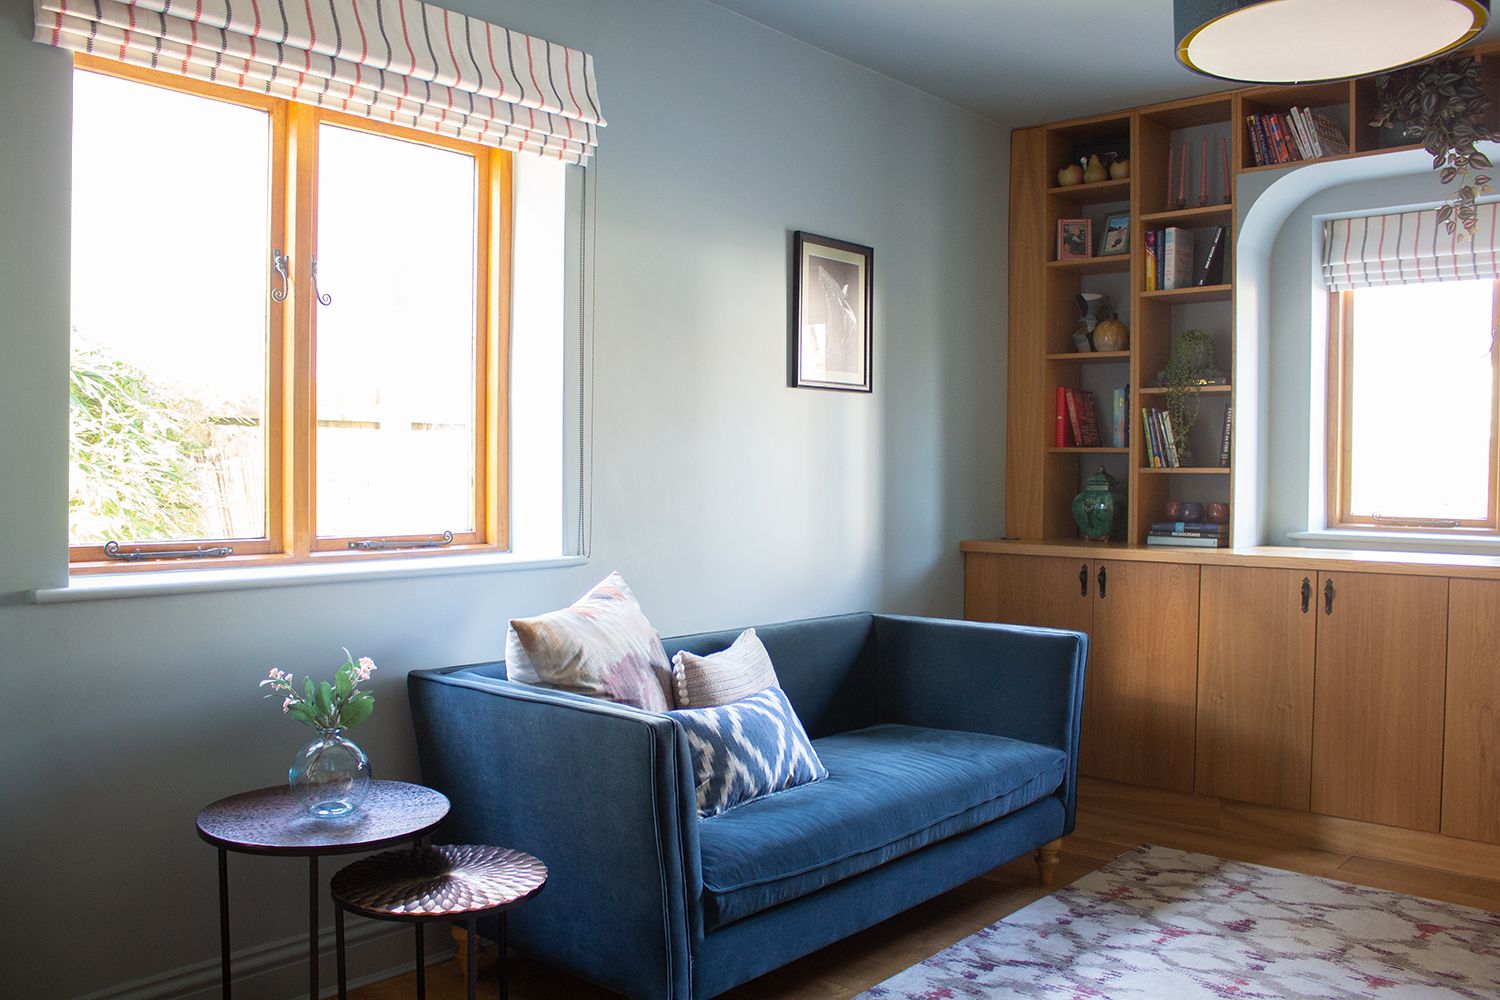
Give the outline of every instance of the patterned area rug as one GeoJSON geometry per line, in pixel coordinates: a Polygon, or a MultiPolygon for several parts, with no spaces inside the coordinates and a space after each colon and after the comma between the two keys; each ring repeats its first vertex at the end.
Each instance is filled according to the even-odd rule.
{"type": "Polygon", "coordinates": [[[1144,845],[862,994],[860,1000],[953,1000],[1000,997],[1129,1000],[1275,1000],[1500,998],[1500,914],[1199,854],[1144,845]]]}

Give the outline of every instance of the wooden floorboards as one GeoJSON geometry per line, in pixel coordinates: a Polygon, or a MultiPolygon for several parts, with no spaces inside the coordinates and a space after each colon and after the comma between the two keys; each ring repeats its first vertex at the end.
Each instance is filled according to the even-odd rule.
{"type": "MultiPolygon", "coordinates": [[[[1044,896],[1047,890],[1038,883],[1035,864],[1027,857],[1004,866],[913,909],[724,994],[733,1000],[846,1000],[907,967],[1044,896]]],[[[1062,886],[1096,869],[1123,852],[1146,843],[1206,853],[1500,912],[1500,880],[1485,879],[1375,858],[1288,845],[1217,830],[1205,830],[1081,806],[1076,833],[1064,842],[1055,884],[1062,886]]],[[[616,1000],[616,995],[519,956],[511,956],[511,997],[515,1000],[616,1000]]],[[[436,1000],[459,1000],[465,996],[462,964],[449,960],[428,969],[428,996],[436,1000]]],[[[415,995],[412,973],[351,991],[352,1000],[405,1000],[415,995]]],[[[480,958],[480,995],[493,997],[497,987],[492,953],[480,958]]]]}

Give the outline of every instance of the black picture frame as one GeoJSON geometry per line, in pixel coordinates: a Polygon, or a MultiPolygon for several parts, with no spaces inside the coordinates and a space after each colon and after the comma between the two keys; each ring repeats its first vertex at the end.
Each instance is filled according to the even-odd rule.
{"type": "Polygon", "coordinates": [[[870,393],[873,389],[873,251],[872,247],[797,230],[793,235],[792,318],[790,333],[792,361],[791,387],[870,393]]]}
{"type": "Polygon", "coordinates": [[[1126,211],[1107,214],[1103,222],[1098,256],[1111,256],[1128,254],[1130,250],[1130,213],[1126,211]]]}

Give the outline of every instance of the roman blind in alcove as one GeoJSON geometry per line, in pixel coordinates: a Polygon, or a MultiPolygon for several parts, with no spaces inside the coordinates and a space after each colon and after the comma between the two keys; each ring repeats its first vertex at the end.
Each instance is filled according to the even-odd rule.
{"type": "Polygon", "coordinates": [[[413,0],[35,0],[37,42],[486,144],[586,165],[604,125],[591,54],[413,0]]]}
{"type": "Polygon", "coordinates": [[[1330,291],[1411,283],[1477,279],[1500,279],[1500,226],[1496,226],[1500,203],[1479,204],[1477,226],[1472,236],[1465,236],[1461,228],[1454,234],[1449,234],[1435,209],[1330,220],[1324,223],[1323,275],[1330,291]]]}

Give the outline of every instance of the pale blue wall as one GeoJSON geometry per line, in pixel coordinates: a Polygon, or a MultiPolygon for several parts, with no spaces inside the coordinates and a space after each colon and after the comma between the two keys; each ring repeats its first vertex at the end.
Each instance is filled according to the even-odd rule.
{"type": "MultiPolygon", "coordinates": [[[[962,604],[958,540],[1001,531],[1008,138],[999,126],[697,0],[562,0],[454,6],[594,52],[608,120],[599,167],[596,527],[593,563],[578,569],[349,584],[38,607],[25,603],[25,591],[62,582],[65,552],[69,59],[32,42],[27,0],[0,0],[0,518],[0,791],[6,833],[0,868],[10,901],[1,929],[0,996],[73,997],[215,958],[214,853],[195,838],[191,822],[199,806],[226,792],[275,782],[300,737],[254,689],[267,666],[327,669],[343,644],[379,661],[377,715],[359,734],[383,776],[415,774],[403,689],[405,670],[499,657],[505,619],[564,604],[612,568],[623,570],[663,633],[865,608],[958,615],[962,604]],[[875,246],[875,392],[872,397],[785,388],[788,232],[798,227],[875,246]]],[[[296,937],[303,916],[303,869],[287,862],[236,859],[238,946],[296,937]]],[[[172,294],[171,261],[135,261],[143,294],[172,294]]],[[[294,993],[301,974],[290,972],[265,992],[294,993]]],[[[212,232],[185,235],[184,254],[212,232]]]]}

